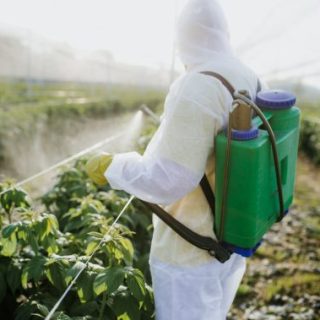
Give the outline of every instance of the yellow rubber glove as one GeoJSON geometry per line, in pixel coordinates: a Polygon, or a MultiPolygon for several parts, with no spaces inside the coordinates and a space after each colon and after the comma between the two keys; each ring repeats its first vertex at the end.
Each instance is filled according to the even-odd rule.
{"type": "Polygon", "coordinates": [[[85,168],[88,175],[97,185],[102,186],[108,183],[108,182],[104,175],[105,172],[111,163],[113,158],[112,154],[102,153],[97,155],[96,155],[89,159],[87,163],[85,168]]]}

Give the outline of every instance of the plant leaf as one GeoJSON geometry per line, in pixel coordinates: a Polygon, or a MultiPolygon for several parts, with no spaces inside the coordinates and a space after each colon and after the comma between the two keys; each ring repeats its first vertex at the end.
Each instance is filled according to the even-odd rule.
{"type": "Polygon", "coordinates": [[[36,282],[38,282],[42,276],[44,272],[44,266],[46,262],[46,258],[42,256],[35,256],[30,260],[24,268],[21,277],[21,281],[23,288],[27,289],[27,284],[29,280],[33,280],[36,282]]]}
{"type": "Polygon", "coordinates": [[[15,292],[20,285],[21,273],[21,271],[19,267],[12,261],[9,265],[7,269],[6,276],[6,280],[9,287],[13,295],[15,292]]]}
{"type": "Polygon", "coordinates": [[[65,277],[65,273],[63,265],[62,265],[59,260],[58,262],[52,263],[47,266],[45,273],[48,279],[54,287],[55,287],[61,291],[66,287],[65,277]]]}
{"type": "Polygon", "coordinates": [[[10,237],[12,234],[13,233],[18,229],[18,224],[14,223],[12,224],[11,224],[3,228],[2,233],[3,237],[6,238],[10,238],[10,237]]]}
{"type": "Polygon", "coordinates": [[[90,241],[86,249],[86,255],[88,256],[92,254],[98,245],[98,242],[94,241],[90,241]]]}
{"type": "Polygon", "coordinates": [[[122,252],[124,256],[125,261],[127,264],[131,264],[133,259],[134,249],[132,243],[129,239],[125,238],[121,238],[119,241],[121,245],[122,249],[122,252]]]}
{"type": "Polygon", "coordinates": [[[127,278],[126,281],[129,289],[133,296],[139,301],[143,301],[146,294],[146,290],[144,277],[141,271],[137,269],[134,269],[133,271],[127,274],[127,278]]]}
{"type": "Polygon", "coordinates": [[[67,272],[65,279],[66,283],[69,284],[80,271],[85,265],[86,264],[80,261],[77,261],[67,272]]]}
{"type": "Polygon", "coordinates": [[[115,298],[114,303],[112,306],[112,310],[116,313],[117,317],[117,320],[140,320],[141,316],[139,308],[139,304],[132,296],[128,295],[118,295],[115,298]]]}
{"type": "Polygon", "coordinates": [[[110,267],[103,272],[99,274],[96,278],[94,282],[94,292],[98,295],[99,295],[106,290],[108,294],[110,294],[119,288],[119,286],[123,283],[125,275],[124,269],[121,267],[110,267]]]}
{"type": "Polygon", "coordinates": [[[9,257],[13,255],[16,251],[17,247],[17,241],[15,233],[12,233],[8,239],[7,238],[3,238],[1,241],[2,246],[1,255],[9,257]]]}
{"type": "Polygon", "coordinates": [[[80,276],[77,281],[77,293],[81,303],[85,303],[93,299],[93,282],[95,278],[95,274],[94,274],[87,272],[83,272],[80,276]]]}

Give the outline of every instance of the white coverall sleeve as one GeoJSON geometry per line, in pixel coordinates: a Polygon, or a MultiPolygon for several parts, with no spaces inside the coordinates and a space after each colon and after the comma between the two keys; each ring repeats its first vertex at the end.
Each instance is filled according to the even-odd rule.
{"type": "Polygon", "coordinates": [[[208,156],[213,151],[214,136],[221,127],[225,102],[221,93],[221,88],[219,82],[200,74],[188,74],[172,86],[166,100],[164,114],[161,124],[148,146],[143,156],[135,152],[125,153],[116,155],[105,174],[112,188],[121,189],[143,200],[164,205],[170,204],[178,200],[197,187],[205,171],[208,156]]]}

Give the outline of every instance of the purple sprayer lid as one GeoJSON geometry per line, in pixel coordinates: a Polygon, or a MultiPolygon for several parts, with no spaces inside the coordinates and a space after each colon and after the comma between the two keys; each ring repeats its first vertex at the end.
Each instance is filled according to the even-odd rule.
{"type": "Polygon", "coordinates": [[[250,140],[254,139],[258,137],[259,132],[258,128],[254,127],[253,127],[249,130],[238,130],[232,129],[232,139],[235,140],[243,141],[250,140]]]}
{"type": "Polygon", "coordinates": [[[259,107],[263,109],[278,110],[288,109],[295,105],[296,101],[296,99],[295,95],[289,92],[282,90],[263,90],[258,93],[256,99],[256,103],[259,107]]]}

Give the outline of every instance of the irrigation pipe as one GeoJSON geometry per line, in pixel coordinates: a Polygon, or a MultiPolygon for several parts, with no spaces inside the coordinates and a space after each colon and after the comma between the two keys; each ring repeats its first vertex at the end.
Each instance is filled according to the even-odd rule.
{"type": "Polygon", "coordinates": [[[14,189],[32,181],[68,163],[94,150],[100,148],[104,145],[113,141],[125,135],[125,132],[122,132],[118,134],[107,138],[97,143],[90,147],[83,150],[78,153],[75,154],[70,157],[63,160],[46,169],[15,184],[11,187],[5,190],[0,193],[0,196],[14,189]]]}
{"type": "Polygon", "coordinates": [[[94,255],[98,250],[104,242],[108,240],[108,237],[111,231],[120,218],[126,210],[132,201],[135,197],[131,196],[120,212],[117,217],[114,221],[97,246],[92,253],[88,258],[86,262],[73,279],[69,285],[59,299],[46,317],[45,320],[50,320],[51,318],[66,296],[76,282],[79,277],[86,268],[94,255]]]}

